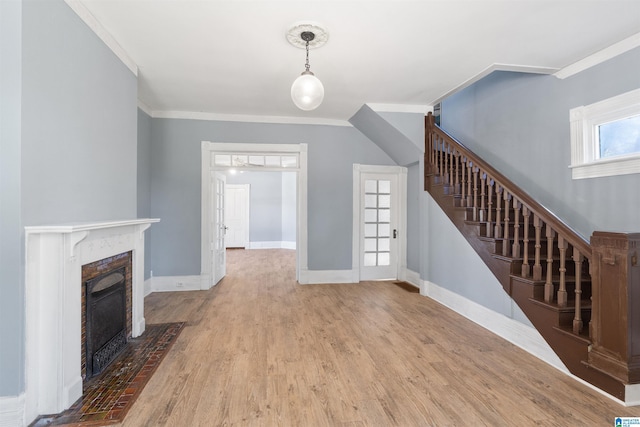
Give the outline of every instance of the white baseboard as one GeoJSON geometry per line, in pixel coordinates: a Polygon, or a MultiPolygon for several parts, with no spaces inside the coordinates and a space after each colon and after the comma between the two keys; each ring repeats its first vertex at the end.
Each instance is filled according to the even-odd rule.
{"type": "Polygon", "coordinates": [[[431,282],[426,281],[421,287],[422,294],[446,306],[461,315],[517,346],[565,373],[570,373],[563,363],[536,329],[487,308],[479,304],[435,284],[431,282]]]}
{"type": "Polygon", "coordinates": [[[342,283],[354,283],[352,270],[300,270],[299,284],[319,284],[342,283]]]}
{"type": "Polygon", "coordinates": [[[406,268],[402,270],[402,274],[400,275],[400,279],[415,286],[419,288],[422,295],[423,287],[423,282],[420,277],[419,273],[413,271],[406,268]]]}
{"type": "Polygon", "coordinates": [[[422,280],[417,272],[406,270],[406,281],[420,287],[422,296],[426,296],[444,305],[454,311],[524,350],[570,377],[623,406],[640,406],[640,384],[626,385],[625,392],[625,401],[620,400],[576,376],[571,373],[536,329],[498,313],[429,281],[422,280]]]}
{"type": "Polygon", "coordinates": [[[296,241],[263,241],[261,242],[249,242],[246,249],[291,249],[296,250],[296,241]]]}
{"type": "MultiPolygon", "coordinates": [[[[163,292],[190,291],[207,289],[204,284],[208,280],[203,276],[194,275],[192,276],[155,276],[150,278],[145,281],[145,296],[155,292],[163,292]]],[[[340,283],[353,283],[353,274],[352,270],[300,270],[299,284],[317,284],[340,283]]]]}
{"type": "Polygon", "coordinates": [[[294,241],[283,241],[282,244],[282,249],[287,249],[296,250],[296,242],[294,241]]]}
{"type": "Polygon", "coordinates": [[[145,280],[143,288],[144,296],[145,297],[152,293],[152,285],[151,285],[153,277],[152,277],[145,280]]]}
{"type": "Polygon", "coordinates": [[[626,406],[640,406],[640,384],[625,384],[625,402],[620,402],[626,406]]]}
{"type": "Polygon", "coordinates": [[[22,427],[28,425],[28,423],[25,419],[25,393],[18,396],[4,397],[0,397],[0,427],[22,427]]]}
{"type": "Polygon", "coordinates": [[[150,278],[145,281],[145,296],[153,292],[165,292],[202,290],[202,278],[198,275],[194,275],[192,276],[155,276],[150,278]],[[147,294],[147,281],[149,291],[147,294]]]}

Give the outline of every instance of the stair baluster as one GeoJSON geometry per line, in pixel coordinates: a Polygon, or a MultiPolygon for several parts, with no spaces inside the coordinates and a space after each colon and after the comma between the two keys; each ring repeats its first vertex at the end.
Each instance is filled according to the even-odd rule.
{"type": "Polygon", "coordinates": [[[524,205],[522,206],[523,218],[524,221],[523,226],[523,262],[521,272],[521,276],[526,278],[530,276],[529,255],[529,224],[530,212],[528,208],[524,205]]]}
{"type": "Polygon", "coordinates": [[[582,291],[582,270],[583,256],[578,249],[574,248],[573,251],[573,259],[575,263],[575,311],[573,323],[573,332],[576,334],[580,334],[583,328],[583,323],[581,311],[582,309],[581,305],[582,291]]]}
{"type": "Polygon", "coordinates": [[[478,173],[479,169],[475,166],[473,169],[473,200],[472,204],[473,208],[473,221],[478,221],[478,173]]]}
{"type": "Polygon", "coordinates": [[[559,269],[560,277],[559,288],[557,297],[558,301],[558,305],[561,307],[566,307],[567,305],[566,275],[566,252],[568,247],[567,242],[562,236],[563,235],[558,235],[558,245],[560,256],[560,265],[559,269]]]}
{"type": "Polygon", "coordinates": [[[467,207],[468,205],[466,199],[466,184],[468,179],[467,176],[467,165],[468,161],[466,157],[462,159],[461,174],[462,174],[461,187],[461,191],[460,206],[463,207],[467,207]]]}
{"type": "Polygon", "coordinates": [[[511,256],[514,258],[520,258],[520,210],[521,204],[516,197],[513,197],[514,221],[514,242],[512,246],[512,251],[511,256]]]}
{"type": "Polygon", "coordinates": [[[502,256],[509,256],[510,244],[510,204],[511,196],[506,189],[503,191],[504,197],[504,228],[503,233],[502,256]]]}
{"type": "MultiPolygon", "coordinates": [[[[454,183],[453,178],[453,156],[454,148],[451,143],[448,145],[447,158],[447,183],[451,187],[452,187],[454,183]]],[[[450,193],[448,194],[453,194],[450,187],[450,193]]]]}
{"type": "Polygon", "coordinates": [[[553,252],[555,232],[549,224],[546,225],[547,262],[544,300],[550,304],[553,300],[554,287],[552,279],[553,275],[553,252]]]}
{"type": "Polygon", "coordinates": [[[541,236],[542,226],[541,221],[538,215],[534,214],[533,224],[535,229],[535,248],[534,257],[533,276],[533,280],[538,281],[542,279],[541,250],[541,236]]]}
{"type": "Polygon", "coordinates": [[[492,221],[493,205],[493,192],[494,180],[488,176],[487,181],[488,205],[487,214],[486,233],[486,237],[492,237],[493,233],[492,221]]]}
{"type": "Polygon", "coordinates": [[[455,170],[453,174],[455,178],[454,189],[454,193],[452,194],[459,195],[460,193],[460,176],[461,158],[461,154],[459,151],[455,150],[454,155],[454,162],[455,170]]]}
{"type": "Polygon", "coordinates": [[[440,180],[442,180],[444,175],[444,154],[445,152],[444,139],[438,138],[437,145],[438,143],[438,155],[439,161],[438,172],[437,172],[440,180]]]}
{"type": "Polygon", "coordinates": [[[497,239],[502,238],[502,233],[501,202],[502,198],[501,196],[503,189],[497,182],[495,186],[496,204],[496,217],[495,228],[493,237],[497,239]]]}
{"type": "Polygon", "coordinates": [[[479,221],[482,222],[486,221],[486,207],[485,203],[486,195],[486,180],[487,176],[485,172],[481,172],[480,178],[481,180],[480,189],[480,202],[479,221]]]}
{"type": "Polygon", "coordinates": [[[447,182],[448,176],[448,167],[447,163],[448,153],[448,144],[446,140],[441,141],[443,145],[442,160],[442,169],[441,176],[442,182],[445,186],[449,183],[447,182]]]}

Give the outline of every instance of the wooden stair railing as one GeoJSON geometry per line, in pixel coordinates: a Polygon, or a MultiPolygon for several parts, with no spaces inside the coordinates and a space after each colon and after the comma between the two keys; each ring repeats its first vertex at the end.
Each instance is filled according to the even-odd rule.
{"type": "MultiPolygon", "coordinates": [[[[592,253],[592,245],[550,211],[535,200],[499,172],[437,126],[431,113],[425,119],[425,187],[489,267],[506,291],[523,311],[567,367],[573,374],[624,401],[625,386],[634,375],[616,375],[615,369],[620,370],[619,357],[610,355],[607,349],[597,354],[606,354],[604,362],[590,355],[593,334],[600,338],[600,318],[592,324],[591,307],[592,285],[590,276],[592,253]]],[[[640,373],[640,353],[637,358],[627,357],[637,362],[640,373]]],[[[630,346],[626,344],[617,346],[626,349],[630,346]]],[[[627,289],[626,283],[621,288],[627,289]]]]}

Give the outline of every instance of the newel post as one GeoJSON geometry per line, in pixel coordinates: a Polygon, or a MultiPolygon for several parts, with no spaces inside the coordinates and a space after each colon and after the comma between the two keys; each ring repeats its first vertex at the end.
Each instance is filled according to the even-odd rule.
{"type": "Polygon", "coordinates": [[[640,233],[613,233],[595,231],[591,237],[592,256],[590,265],[592,280],[592,307],[591,330],[593,344],[588,356],[588,364],[628,384],[640,383],[640,267],[638,263],[638,251],[640,247],[640,233]]]}
{"type": "Polygon", "coordinates": [[[427,189],[428,187],[428,175],[432,175],[435,174],[434,165],[434,158],[435,154],[434,151],[437,147],[434,147],[433,135],[432,131],[435,125],[435,119],[432,113],[430,111],[425,118],[425,151],[424,158],[425,180],[424,188],[427,189]]]}

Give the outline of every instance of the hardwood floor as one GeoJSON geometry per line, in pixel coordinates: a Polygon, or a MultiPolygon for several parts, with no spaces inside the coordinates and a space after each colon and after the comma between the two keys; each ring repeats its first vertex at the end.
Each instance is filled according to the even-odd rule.
{"type": "Polygon", "coordinates": [[[295,252],[287,250],[232,250],[228,252],[227,278],[210,291],[153,294],[146,298],[146,323],[186,321],[187,325],[121,425],[126,426],[460,426],[614,426],[614,416],[640,416],[640,408],[626,408],[601,395],[436,302],[388,282],[333,285],[298,285],[295,280],[295,252]]]}

